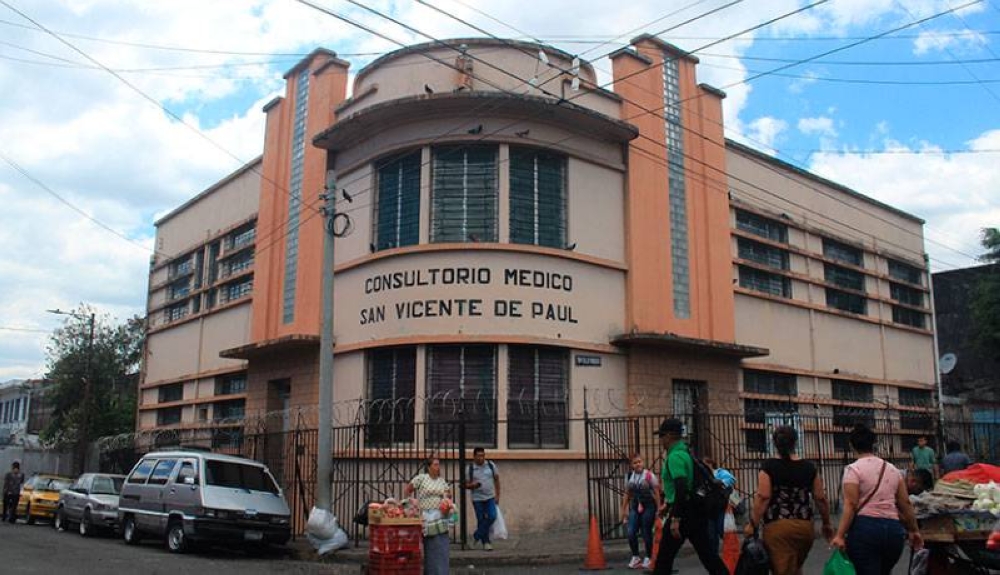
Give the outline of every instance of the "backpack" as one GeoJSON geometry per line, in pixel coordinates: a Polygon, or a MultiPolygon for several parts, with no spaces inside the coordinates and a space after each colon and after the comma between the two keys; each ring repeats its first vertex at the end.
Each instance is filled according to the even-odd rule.
{"type": "Polygon", "coordinates": [[[720,481],[716,479],[711,469],[700,459],[692,456],[694,473],[693,474],[693,492],[689,501],[692,507],[707,513],[709,517],[714,517],[725,511],[731,491],[720,481]]]}
{"type": "MultiPolygon", "coordinates": [[[[473,464],[471,462],[468,466],[466,481],[471,481],[473,477],[473,464]]],[[[485,461],[488,465],[490,470],[493,475],[495,481],[496,475],[496,469],[495,464],[490,460],[485,461]]]]}

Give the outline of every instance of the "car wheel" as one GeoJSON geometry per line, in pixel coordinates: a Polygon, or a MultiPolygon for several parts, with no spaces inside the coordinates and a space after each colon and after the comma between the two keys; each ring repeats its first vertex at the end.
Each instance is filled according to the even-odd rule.
{"type": "Polygon", "coordinates": [[[66,530],[66,521],[64,508],[60,507],[57,511],[54,517],[53,521],[53,525],[54,529],[61,532],[66,530]]]}
{"type": "Polygon", "coordinates": [[[25,508],[26,524],[30,525],[34,525],[35,523],[35,517],[31,515],[31,511],[30,504],[25,508]]]}
{"type": "Polygon", "coordinates": [[[88,537],[93,534],[91,522],[90,509],[84,511],[84,513],[78,527],[80,535],[84,537],[88,537]]]}
{"type": "Polygon", "coordinates": [[[131,545],[137,545],[140,541],[139,533],[136,527],[134,518],[131,516],[127,516],[124,520],[122,528],[123,538],[126,544],[131,545]]]}
{"type": "Polygon", "coordinates": [[[173,553],[184,553],[188,548],[188,542],[185,535],[181,521],[174,519],[169,523],[167,537],[167,548],[173,553]]]}

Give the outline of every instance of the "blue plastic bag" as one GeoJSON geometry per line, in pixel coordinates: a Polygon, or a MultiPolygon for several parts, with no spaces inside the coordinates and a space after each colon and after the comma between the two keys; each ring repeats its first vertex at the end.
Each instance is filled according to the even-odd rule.
{"type": "Polygon", "coordinates": [[[845,553],[837,548],[825,565],[823,575],[856,575],[856,571],[850,560],[845,553]]]}

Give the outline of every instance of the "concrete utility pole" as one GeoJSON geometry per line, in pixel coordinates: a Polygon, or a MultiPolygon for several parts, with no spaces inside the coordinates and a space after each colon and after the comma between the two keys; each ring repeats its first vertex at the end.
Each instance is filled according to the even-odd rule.
{"type": "Polygon", "coordinates": [[[333,363],[334,276],[335,248],[334,222],[335,218],[335,183],[332,169],[327,169],[326,191],[322,196],[325,202],[323,207],[324,225],[322,271],[322,314],[320,343],[318,428],[316,507],[325,510],[331,510],[332,448],[332,409],[334,368],[333,363]]]}
{"type": "Polygon", "coordinates": [[[45,310],[54,314],[70,316],[75,318],[88,320],[89,326],[88,342],[85,361],[83,393],[80,428],[77,447],[76,460],[76,468],[79,474],[85,473],[87,448],[89,443],[89,425],[92,407],[91,403],[92,393],[92,360],[95,331],[95,313],[85,314],[64,311],[57,309],[45,310]]]}

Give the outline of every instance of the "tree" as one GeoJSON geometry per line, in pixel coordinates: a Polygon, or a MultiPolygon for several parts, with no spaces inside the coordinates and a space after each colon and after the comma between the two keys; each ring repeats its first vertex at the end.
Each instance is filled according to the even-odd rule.
{"type": "Polygon", "coordinates": [[[994,227],[982,229],[981,243],[986,252],[979,257],[980,261],[991,264],[976,285],[972,294],[971,305],[973,336],[974,343],[987,357],[1000,359],[1000,229],[994,227]]]}
{"type": "Polygon", "coordinates": [[[52,334],[47,351],[48,371],[46,377],[52,384],[45,394],[45,400],[53,410],[51,423],[41,432],[41,439],[50,444],[73,444],[84,438],[90,441],[99,437],[133,431],[135,425],[138,372],[143,350],[145,331],[145,319],[136,316],[116,324],[107,314],[95,316],[93,341],[90,340],[90,317],[93,311],[89,306],[82,305],[68,316],[63,325],[52,334]],[[90,396],[88,401],[86,394],[88,379],[90,396]]]}

